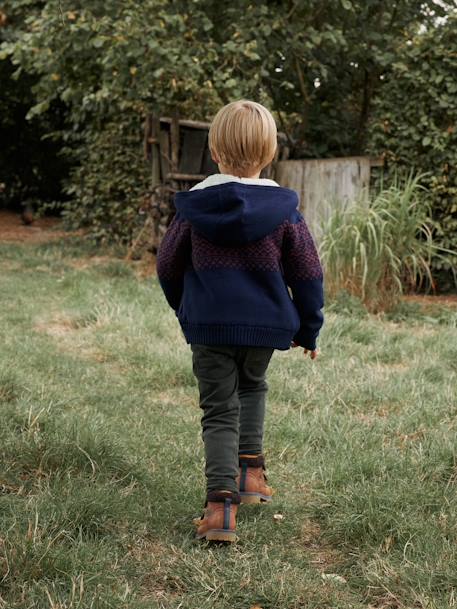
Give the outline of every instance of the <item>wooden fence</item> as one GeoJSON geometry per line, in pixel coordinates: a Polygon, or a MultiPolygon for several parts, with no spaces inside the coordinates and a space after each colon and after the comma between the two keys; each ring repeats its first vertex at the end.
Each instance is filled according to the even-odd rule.
{"type": "Polygon", "coordinates": [[[327,218],[332,209],[336,206],[346,205],[357,199],[367,199],[369,191],[370,175],[371,166],[382,166],[382,159],[366,157],[346,157],[340,158],[309,160],[288,160],[276,162],[274,178],[282,186],[296,190],[300,199],[300,209],[314,234],[318,237],[320,223],[327,218]]]}

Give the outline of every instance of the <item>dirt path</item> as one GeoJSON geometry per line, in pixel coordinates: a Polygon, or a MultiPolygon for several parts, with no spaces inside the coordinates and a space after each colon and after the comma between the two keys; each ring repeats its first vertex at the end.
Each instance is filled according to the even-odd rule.
{"type": "Polygon", "coordinates": [[[57,218],[51,217],[38,218],[30,225],[23,225],[20,214],[5,210],[0,210],[0,242],[20,242],[41,243],[55,239],[75,234],[82,234],[82,231],[65,231],[59,228],[62,222],[57,218]]]}
{"type": "Polygon", "coordinates": [[[434,305],[439,304],[453,307],[457,307],[457,294],[448,294],[444,295],[408,295],[404,296],[404,300],[408,302],[417,302],[423,305],[434,305]]]}
{"type": "MultiPolygon", "coordinates": [[[[72,231],[66,231],[61,228],[62,222],[59,218],[51,217],[38,218],[30,225],[24,225],[20,214],[5,210],[0,210],[0,242],[36,244],[44,243],[61,238],[84,235],[84,229],[72,231]]],[[[147,251],[139,261],[125,260],[139,278],[146,278],[155,275],[155,256],[147,251]]],[[[113,260],[119,260],[119,256],[107,255],[91,255],[73,259],[67,263],[72,266],[81,269],[113,260]]]]}

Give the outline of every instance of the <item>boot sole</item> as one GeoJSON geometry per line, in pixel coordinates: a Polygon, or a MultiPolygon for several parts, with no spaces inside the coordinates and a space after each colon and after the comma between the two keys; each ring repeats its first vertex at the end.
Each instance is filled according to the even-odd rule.
{"type": "Polygon", "coordinates": [[[269,496],[258,493],[240,493],[241,503],[248,504],[256,504],[269,502],[272,500],[272,496],[269,496]]]}
{"type": "Polygon", "coordinates": [[[212,529],[201,534],[197,534],[197,539],[205,539],[208,541],[224,541],[234,543],[237,539],[237,534],[233,531],[229,531],[222,529],[212,529]]]}

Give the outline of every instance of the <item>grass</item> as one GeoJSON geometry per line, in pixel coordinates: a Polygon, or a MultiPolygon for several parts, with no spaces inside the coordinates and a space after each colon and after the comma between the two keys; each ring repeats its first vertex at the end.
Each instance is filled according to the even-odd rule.
{"type": "Polygon", "coordinates": [[[368,201],[360,200],[345,206],[337,206],[321,228],[320,252],[326,272],[326,290],[334,296],[343,289],[360,298],[370,310],[375,312],[395,308],[399,303],[405,287],[411,290],[422,287],[434,288],[434,281],[431,271],[432,258],[449,261],[449,256],[455,253],[437,246],[433,239],[433,223],[427,191],[420,185],[421,176],[410,176],[402,180],[398,178],[387,188],[383,188],[368,201]]]}
{"type": "Polygon", "coordinates": [[[196,384],[191,371],[190,352],[154,278],[140,280],[122,259],[88,250],[84,243],[76,240],[42,245],[0,245],[0,608],[10,609],[179,609],[251,609],[363,609],[444,608],[456,606],[457,570],[457,310],[447,307],[426,310],[404,304],[387,316],[369,316],[351,296],[341,296],[328,306],[320,357],[313,364],[296,351],[275,353],[269,375],[270,388],[266,436],[269,480],[276,489],[274,504],[240,509],[239,542],[233,547],[213,547],[194,541],[191,519],[200,514],[205,494],[196,384]],[[283,521],[272,518],[281,512],[283,521]]]}

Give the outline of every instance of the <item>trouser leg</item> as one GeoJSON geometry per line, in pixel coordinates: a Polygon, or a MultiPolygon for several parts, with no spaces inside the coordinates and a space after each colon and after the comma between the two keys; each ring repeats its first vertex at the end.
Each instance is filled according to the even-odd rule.
{"type": "Polygon", "coordinates": [[[265,378],[266,372],[274,350],[270,348],[256,347],[245,347],[241,353],[238,362],[239,383],[238,388],[238,394],[240,402],[239,454],[261,454],[263,447],[263,441],[266,395],[268,388],[265,378]]]}
{"type": "Polygon", "coordinates": [[[200,406],[203,410],[202,422],[202,435],[204,444],[206,461],[205,471],[208,492],[214,490],[224,490],[237,491],[236,478],[238,471],[239,420],[240,406],[238,395],[238,371],[235,359],[236,347],[191,345],[192,352],[193,370],[198,382],[200,397],[200,406]]]}

